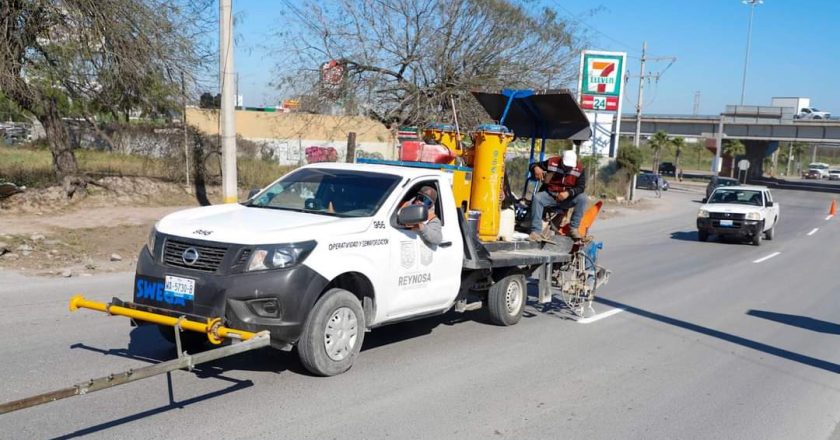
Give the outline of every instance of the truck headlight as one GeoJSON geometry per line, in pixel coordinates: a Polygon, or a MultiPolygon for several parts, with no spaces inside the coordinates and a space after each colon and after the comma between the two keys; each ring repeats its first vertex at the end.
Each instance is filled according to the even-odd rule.
{"type": "Polygon", "coordinates": [[[701,209],[700,209],[697,215],[698,218],[707,218],[709,217],[709,213],[707,210],[701,209]]]}
{"type": "Polygon", "coordinates": [[[746,214],[745,218],[748,220],[761,220],[761,217],[759,212],[750,212],[746,214]]]}
{"type": "Polygon", "coordinates": [[[157,227],[153,226],[150,231],[147,241],[146,245],[149,253],[154,257],[155,255],[155,249],[157,234],[156,228],[157,227]]]}
{"type": "Polygon", "coordinates": [[[302,263],[315,247],[317,243],[316,241],[308,241],[299,243],[281,244],[270,246],[263,246],[258,248],[253,252],[246,270],[247,272],[274,269],[287,268],[302,263]]]}

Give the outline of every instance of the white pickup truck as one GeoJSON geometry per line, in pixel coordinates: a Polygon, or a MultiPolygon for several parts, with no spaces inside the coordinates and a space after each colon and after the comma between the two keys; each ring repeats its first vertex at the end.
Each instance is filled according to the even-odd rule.
{"type": "MultiPolygon", "coordinates": [[[[571,240],[562,237],[554,243],[512,242],[479,242],[476,230],[456,206],[449,173],[435,169],[369,164],[324,163],[305,166],[289,173],[251,197],[247,202],[189,209],[168,215],[157,223],[138,259],[133,302],[121,303],[126,307],[201,321],[220,316],[228,326],[251,331],[269,330],[273,348],[289,349],[296,344],[303,366],[317,375],[335,375],[349,369],[362,346],[365,330],[404,320],[486,306],[493,323],[510,326],[520,320],[527,298],[527,276],[538,275],[540,301],[551,301],[552,267],[570,261],[571,240]],[[409,226],[427,220],[427,208],[421,204],[401,207],[424,186],[432,186],[439,193],[435,210],[442,223],[442,243],[430,246],[409,226]]],[[[170,327],[160,333],[169,340],[174,339],[170,327]]]]}
{"type": "Polygon", "coordinates": [[[734,236],[748,239],[756,246],[761,244],[762,238],[773,239],[775,234],[775,228],[778,223],[780,214],[780,205],[774,201],[768,188],[761,186],[728,186],[715,189],[706,202],[700,209],[697,216],[698,239],[705,242],[710,235],[727,236],[734,236]]]}

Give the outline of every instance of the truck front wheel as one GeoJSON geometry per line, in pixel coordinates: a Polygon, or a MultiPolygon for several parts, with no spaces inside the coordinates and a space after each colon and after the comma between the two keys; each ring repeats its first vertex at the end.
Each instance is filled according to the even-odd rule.
{"type": "Polygon", "coordinates": [[[357,298],[350,292],[342,289],[334,288],[326,292],[315,304],[308,317],[298,344],[299,357],[305,368],[312,373],[321,376],[333,376],[347,371],[352,365],[363,343],[365,328],[364,312],[357,298]]]}
{"type": "Polygon", "coordinates": [[[491,322],[497,325],[507,326],[516,324],[521,318],[527,298],[527,286],[525,276],[521,274],[516,274],[512,275],[508,275],[492,285],[488,293],[488,309],[491,322]]]}

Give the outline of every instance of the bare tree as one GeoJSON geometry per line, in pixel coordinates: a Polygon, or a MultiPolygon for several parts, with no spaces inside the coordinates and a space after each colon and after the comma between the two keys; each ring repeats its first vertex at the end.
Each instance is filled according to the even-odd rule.
{"type": "Polygon", "coordinates": [[[179,95],[180,76],[182,72],[191,78],[201,64],[204,53],[197,36],[203,32],[205,11],[212,2],[208,0],[3,0],[0,4],[0,90],[11,100],[38,119],[45,129],[52,153],[54,168],[70,194],[86,182],[78,176],[78,168],[67,126],[63,118],[70,116],[89,117],[99,112],[127,115],[130,110],[162,111],[179,95]]]}
{"type": "Polygon", "coordinates": [[[307,32],[294,36],[278,34],[285,56],[280,62],[281,86],[289,91],[319,97],[321,102],[337,102],[388,124],[393,122],[417,124],[451,118],[449,110],[453,97],[467,124],[484,115],[466,95],[473,90],[497,90],[503,88],[539,88],[569,86],[577,73],[579,50],[583,46],[584,33],[549,8],[527,8],[510,0],[338,0],[327,5],[316,0],[308,0],[304,6],[297,6],[294,1],[282,0],[286,7],[302,22],[307,32]],[[317,75],[320,68],[331,61],[338,66],[326,74],[339,81],[324,81],[324,75],[317,75]]]}

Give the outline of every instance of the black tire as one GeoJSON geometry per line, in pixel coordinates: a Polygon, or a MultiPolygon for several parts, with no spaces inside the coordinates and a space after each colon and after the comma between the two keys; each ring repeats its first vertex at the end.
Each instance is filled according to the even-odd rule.
{"type": "Polygon", "coordinates": [[[702,242],[706,242],[707,241],[709,237],[709,233],[707,231],[699,230],[698,231],[698,240],[702,242]]]}
{"type": "Polygon", "coordinates": [[[520,274],[514,274],[505,277],[493,284],[489,290],[488,297],[488,310],[490,319],[493,324],[504,326],[514,325],[521,319],[527,299],[527,283],[524,275],[520,274]]]}
{"type": "Polygon", "coordinates": [[[764,233],[760,231],[764,230],[763,229],[763,223],[762,223],[759,228],[757,233],[753,235],[751,243],[756,246],[760,246],[764,235],[764,233]]]}
{"type": "Polygon", "coordinates": [[[765,231],[765,238],[768,240],[773,240],[775,236],[775,224],[774,222],[774,226],[769,229],[770,230],[765,231]]]}
{"type": "Polygon", "coordinates": [[[333,376],[347,371],[352,365],[362,346],[365,332],[365,322],[364,311],[355,295],[343,289],[333,288],[326,292],[315,304],[308,316],[300,339],[297,346],[300,359],[306,369],[313,374],[321,376],[333,376]]]}
{"type": "MultiPolygon", "coordinates": [[[[189,331],[181,331],[180,336],[182,350],[192,353],[200,351],[207,347],[209,340],[205,334],[189,331]]],[[[174,327],[162,325],[156,325],[161,337],[174,346],[176,345],[174,330],[174,327]]]]}

